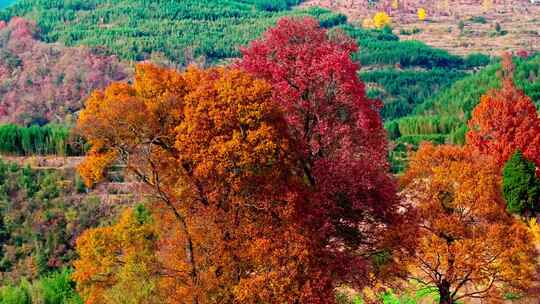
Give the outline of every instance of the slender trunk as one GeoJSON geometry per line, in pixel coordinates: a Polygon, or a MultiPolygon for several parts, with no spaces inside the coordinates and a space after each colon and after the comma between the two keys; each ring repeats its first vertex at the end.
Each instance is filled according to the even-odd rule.
{"type": "MultiPolygon", "coordinates": [[[[177,218],[181,225],[181,231],[185,234],[186,238],[185,244],[186,258],[187,263],[190,265],[190,276],[192,283],[192,288],[195,288],[198,283],[198,272],[194,256],[193,247],[193,242],[190,234],[185,219],[178,212],[175,208],[172,208],[176,218],[177,218]]],[[[198,304],[198,299],[195,291],[192,295],[192,304],[198,304]]]]}
{"type": "Polygon", "coordinates": [[[440,299],[439,303],[442,304],[454,304],[454,302],[451,295],[450,288],[450,284],[445,280],[443,280],[438,286],[438,290],[440,295],[440,299]]]}
{"type": "MultiPolygon", "coordinates": [[[[186,257],[186,261],[190,266],[190,271],[189,275],[192,283],[192,288],[195,289],[198,284],[198,268],[197,270],[194,254],[192,237],[189,231],[185,216],[180,213],[177,209],[172,200],[161,188],[160,183],[159,175],[156,170],[154,165],[151,163],[153,169],[155,184],[153,185],[159,196],[171,210],[176,218],[180,224],[180,227],[186,238],[185,245],[186,257]]],[[[198,304],[197,292],[192,292],[192,304],[198,304]]]]}
{"type": "MultiPolygon", "coordinates": [[[[451,280],[454,276],[454,267],[455,257],[453,252],[449,249],[448,263],[448,267],[445,278],[444,277],[438,286],[440,297],[440,304],[454,304],[453,296],[450,290],[451,286],[450,282],[447,280],[449,279],[451,280]]],[[[445,237],[448,248],[450,249],[452,244],[455,240],[451,237],[445,237]]]]}

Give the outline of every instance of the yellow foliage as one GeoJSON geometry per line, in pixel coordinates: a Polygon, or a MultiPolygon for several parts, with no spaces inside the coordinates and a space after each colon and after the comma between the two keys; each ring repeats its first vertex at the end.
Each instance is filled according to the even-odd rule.
{"type": "Polygon", "coordinates": [[[372,19],[370,18],[365,18],[362,22],[362,27],[367,29],[372,28],[374,28],[374,24],[372,19]]]}
{"type": "Polygon", "coordinates": [[[529,220],[528,225],[531,232],[534,238],[534,243],[536,244],[540,244],[540,227],[538,223],[537,222],[536,218],[533,218],[529,220]]]}
{"type": "Polygon", "coordinates": [[[72,276],[73,280],[77,283],[77,289],[87,304],[134,304],[141,303],[148,304],[161,303],[156,286],[158,278],[158,262],[155,253],[157,241],[157,233],[150,216],[146,214],[144,209],[138,208],[125,210],[118,223],[113,225],[86,230],[77,240],[77,252],[80,258],[74,262],[75,271],[72,276]]]}
{"type": "Polygon", "coordinates": [[[420,21],[424,21],[426,19],[427,13],[425,9],[423,8],[419,8],[417,12],[418,18],[420,21]]]}
{"type": "Polygon", "coordinates": [[[391,17],[387,14],[384,12],[377,12],[373,18],[373,23],[375,27],[379,29],[391,24],[391,17]]]}

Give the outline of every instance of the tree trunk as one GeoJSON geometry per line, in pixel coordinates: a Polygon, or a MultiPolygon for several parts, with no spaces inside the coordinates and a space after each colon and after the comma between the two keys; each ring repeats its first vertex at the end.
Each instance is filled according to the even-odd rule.
{"type": "MultiPolygon", "coordinates": [[[[186,257],[187,263],[191,266],[190,275],[192,283],[194,289],[198,283],[198,272],[194,256],[192,239],[188,229],[187,224],[184,218],[175,210],[174,211],[177,218],[180,222],[182,231],[185,233],[186,237],[185,249],[186,253],[186,257]]],[[[193,292],[192,299],[192,304],[198,304],[198,299],[196,293],[197,292],[193,292]]]]}
{"type": "Polygon", "coordinates": [[[438,287],[439,292],[440,296],[440,300],[439,303],[442,304],[454,304],[454,302],[451,295],[450,288],[450,284],[445,280],[443,280],[441,284],[438,287]]]}

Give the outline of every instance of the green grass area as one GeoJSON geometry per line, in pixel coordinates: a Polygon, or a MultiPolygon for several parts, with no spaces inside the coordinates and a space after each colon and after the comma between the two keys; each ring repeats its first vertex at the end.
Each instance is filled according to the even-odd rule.
{"type": "MultiPolygon", "coordinates": [[[[392,290],[389,290],[378,295],[379,300],[378,303],[387,304],[415,304],[424,301],[430,300],[434,303],[438,303],[439,299],[438,293],[436,289],[431,287],[423,287],[413,291],[408,291],[404,290],[396,294],[396,292],[392,290]]],[[[336,296],[336,302],[339,304],[364,304],[365,302],[361,296],[355,296],[351,298],[345,294],[338,292],[336,296]]]]}

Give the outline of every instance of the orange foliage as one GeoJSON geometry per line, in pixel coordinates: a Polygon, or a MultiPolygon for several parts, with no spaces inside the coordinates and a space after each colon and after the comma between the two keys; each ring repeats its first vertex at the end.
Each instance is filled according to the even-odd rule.
{"type": "Polygon", "coordinates": [[[493,90],[482,96],[479,105],[474,109],[469,125],[469,131],[467,135],[467,145],[473,150],[494,157],[500,168],[519,148],[525,157],[540,166],[540,121],[533,101],[514,85],[512,78],[514,67],[509,54],[503,58],[503,68],[502,73],[503,81],[502,88],[493,90]]]}
{"type": "Polygon", "coordinates": [[[116,151],[103,151],[99,152],[100,143],[96,142],[89,152],[88,151],[87,156],[84,162],[80,164],[78,170],[83,180],[87,187],[91,187],[97,181],[103,180],[105,177],[105,170],[113,164],[117,157],[116,151]]]}
{"type": "MultiPolygon", "coordinates": [[[[316,275],[308,272],[305,266],[310,259],[310,241],[302,236],[292,219],[300,196],[297,190],[297,178],[290,168],[295,162],[287,134],[287,127],[279,110],[272,101],[271,86],[235,69],[218,68],[203,70],[192,68],[183,73],[162,69],[147,64],[138,66],[134,85],[114,84],[102,92],[93,93],[80,117],[77,128],[96,149],[87,158],[79,170],[87,181],[98,182],[105,162],[99,160],[112,153],[141,182],[148,187],[159,230],[159,241],[154,255],[158,258],[161,276],[156,280],[164,303],[267,303],[271,302],[290,303],[301,300],[304,295],[318,290],[311,290],[306,281],[316,275]]],[[[86,287],[109,291],[115,288],[113,280],[86,287]]],[[[82,258],[77,267],[77,273],[86,273],[94,268],[82,258]]],[[[92,292],[85,292],[85,299],[91,299],[92,292]]],[[[108,251],[103,255],[114,256],[114,251],[108,251]]],[[[76,281],[87,282],[78,274],[76,281]]]]}
{"type": "Polygon", "coordinates": [[[402,179],[404,197],[417,209],[419,230],[417,247],[403,251],[401,258],[409,267],[413,278],[421,284],[436,287],[441,296],[441,303],[454,303],[460,299],[481,298],[489,302],[499,302],[506,292],[520,293],[529,288],[534,277],[536,252],[533,242],[533,237],[525,225],[505,213],[505,205],[501,195],[499,169],[496,163],[488,157],[470,154],[461,147],[445,146],[436,147],[429,144],[422,146],[411,159],[409,168],[402,179]]]}

